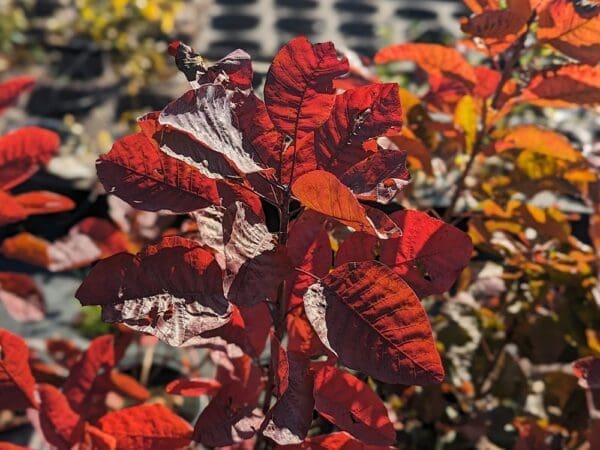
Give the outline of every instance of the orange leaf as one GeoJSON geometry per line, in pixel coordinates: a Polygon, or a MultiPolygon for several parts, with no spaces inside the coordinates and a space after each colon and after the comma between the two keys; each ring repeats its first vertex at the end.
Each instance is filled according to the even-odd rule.
{"type": "Polygon", "coordinates": [[[349,189],[345,186],[333,175],[327,171],[316,170],[303,175],[296,180],[292,187],[292,192],[304,206],[333,218],[357,231],[361,231],[370,234],[377,235],[374,225],[368,218],[365,210],[349,189]]]}
{"type": "Polygon", "coordinates": [[[534,152],[571,162],[582,161],[582,154],[573,147],[565,136],[559,133],[541,128],[534,125],[521,125],[508,130],[501,140],[497,141],[495,145],[496,150],[501,151],[516,148],[534,152]]]}
{"type": "Polygon", "coordinates": [[[537,35],[540,41],[544,41],[565,54],[586,64],[593,65],[600,63],[600,13],[585,17],[577,13],[573,0],[557,0],[549,3],[548,7],[540,13],[538,31],[537,35]]]}
{"type": "Polygon", "coordinates": [[[68,197],[48,191],[34,191],[16,195],[15,199],[25,210],[28,215],[46,214],[67,211],[72,209],[75,207],[75,203],[68,197]]]}
{"type": "Polygon", "coordinates": [[[473,69],[463,56],[455,49],[436,44],[415,43],[413,44],[402,44],[385,47],[377,52],[374,59],[375,63],[380,64],[406,60],[412,61],[416,64],[423,70],[430,75],[445,76],[465,81],[473,85],[477,83],[477,78],[473,69]]]}

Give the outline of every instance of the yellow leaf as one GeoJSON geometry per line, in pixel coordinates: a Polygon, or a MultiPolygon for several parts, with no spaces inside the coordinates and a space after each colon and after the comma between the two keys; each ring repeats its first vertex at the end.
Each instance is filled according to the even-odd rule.
{"type": "Polygon", "coordinates": [[[454,115],[454,123],[457,128],[463,131],[465,138],[465,146],[468,153],[472,152],[477,133],[478,119],[478,114],[476,105],[474,99],[469,95],[464,95],[458,103],[454,115]]]}
{"type": "Polygon", "coordinates": [[[532,180],[537,180],[554,175],[557,170],[556,160],[550,156],[532,151],[527,150],[521,152],[517,158],[516,163],[519,168],[532,180]]]}

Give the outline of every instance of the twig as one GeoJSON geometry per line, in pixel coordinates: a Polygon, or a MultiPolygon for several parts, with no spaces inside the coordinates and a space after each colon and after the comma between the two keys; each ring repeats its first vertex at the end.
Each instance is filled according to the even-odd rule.
{"type": "MultiPolygon", "coordinates": [[[[483,109],[480,121],[480,125],[474,145],[468,162],[456,183],[456,188],[454,192],[449,205],[443,217],[445,221],[449,221],[453,214],[457,203],[464,190],[465,185],[465,181],[472,167],[477,156],[482,150],[482,145],[484,137],[488,130],[487,123],[487,105],[484,101],[483,109]]],[[[493,108],[498,109],[498,103],[505,84],[511,79],[515,65],[517,64],[524,48],[525,41],[531,25],[535,19],[535,13],[533,13],[527,23],[527,29],[510,48],[510,56],[505,66],[497,86],[490,103],[493,108]]]]}

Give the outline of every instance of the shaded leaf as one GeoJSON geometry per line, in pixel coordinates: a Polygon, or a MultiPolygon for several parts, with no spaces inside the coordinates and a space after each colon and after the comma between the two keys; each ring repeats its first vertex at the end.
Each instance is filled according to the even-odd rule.
{"type": "Polygon", "coordinates": [[[378,240],[376,237],[362,233],[353,233],[347,238],[346,238],[340,246],[335,256],[335,266],[337,267],[350,262],[354,262],[369,261],[375,259],[376,255],[375,250],[378,240]]]}
{"type": "Polygon", "coordinates": [[[224,250],[227,275],[225,281],[225,293],[230,300],[238,305],[251,306],[264,301],[268,298],[274,300],[279,283],[288,275],[291,268],[284,248],[278,245],[276,237],[269,232],[264,220],[252,212],[248,205],[237,201],[226,210],[223,219],[223,238],[225,245],[224,250]]]}
{"type": "Polygon", "coordinates": [[[305,210],[293,223],[289,231],[286,247],[291,264],[299,270],[295,270],[288,276],[286,286],[289,291],[288,300],[288,310],[302,304],[302,298],[307,288],[316,280],[311,274],[317,277],[326,276],[331,266],[332,254],[328,235],[324,227],[325,221],[321,215],[310,210],[305,210]]]}
{"type": "Polygon", "coordinates": [[[349,368],[359,370],[387,383],[418,384],[440,383],[443,378],[444,372],[432,335],[427,315],[413,291],[400,277],[387,267],[374,261],[350,263],[336,268],[320,281],[312,285],[304,296],[306,314],[322,342],[339,357],[340,361],[349,368]]]}
{"type": "Polygon", "coordinates": [[[408,162],[410,163],[411,167],[422,169],[427,175],[433,175],[433,169],[431,163],[431,153],[419,139],[406,137],[401,135],[387,137],[390,142],[388,144],[384,137],[377,141],[383,146],[384,149],[397,149],[406,152],[408,162]]]}
{"type": "Polygon", "coordinates": [[[592,357],[587,357],[578,360],[573,363],[573,371],[579,380],[579,384],[583,387],[589,389],[600,389],[600,358],[592,357]]]}
{"type": "MultiPolygon", "coordinates": [[[[201,86],[197,89],[189,91],[182,96],[165,107],[161,112],[159,118],[160,124],[169,126],[177,130],[188,134],[211,151],[226,157],[242,173],[249,173],[259,171],[263,169],[254,158],[242,145],[242,136],[239,130],[234,126],[234,116],[226,89],[219,85],[207,84],[201,86]]],[[[177,153],[178,148],[174,147],[171,156],[182,159],[177,153]]],[[[202,160],[194,160],[196,164],[204,164],[202,160]]]]}
{"type": "Polygon", "coordinates": [[[509,35],[517,36],[526,30],[526,24],[528,17],[524,17],[510,10],[495,10],[493,11],[485,11],[472,17],[461,23],[461,28],[463,32],[483,38],[488,38],[501,39],[505,38],[509,35]]]}
{"type": "Polygon", "coordinates": [[[212,255],[197,243],[180,237],[166,237],[159,244],[148,247],[136,256],[122,253],[103,260],[95,265],[75,295],[83,305],[102,305],[103,320],[123,323],[134,329],[154,335],[173,346],[192,345],[201,340],[200,333],[222,326],[230,320],[231,306],[223,295],[221,270],[212,255]]]}
{"type": "Polygon", "coordinates": [[[369,157],[349,168],[339,179],[347,186],[348,186],[358,199],[386,204],[392,201],[403,187],[409,183],[410,179],[410,174],[406,166],[406,161],[407,155],[406,151],[399,150],[391,149],[381,149],[369,157]]]}
{"type": "Polygon", "coordinates": [[[302,442],[306,436],[311,425],[314,406],[313,387],[314,381],[309,369],[309,360],[303,355],[287,351],[288,372],[287,388],[266,415],[262,428],[263,434],[279,444],[290,444],[302,442]]]}
{"type": "Polygon", "coordinates": [[[281,450],[365,450],[389,450],[393,448],[389,446],[381,446],[369,445],[355,439],[349,434],[345,432],[335,432],[328,434],[315,436],[307,439],[300,444],[290,445],[285,445],[277,446],[276,449],[281,450]]]}
{"type": "Polygon", "coordinates": [[[193,437],[194,441],[213,447],[230,445],[239,443],[254,436],[263,420],[262,412],[251,403],[240,401],[236,394],[239,392],[239,388],[230,385],[221,389],[199,416],[194,428],[193,437]]]}
{"type": "Polygon", "coordinates": [[[540,106],[561,107],[567,107],[575,105],[594,105],[600,103],[600,67],[572,64],[562,66],[557,69],[550,69],[534,74],[522,95],[522,99],[540,106]]]}
{"type": "Polygon", "coordinates": [[[0,299],[9,315],[15,320],[20,322],[35,321],[42,320],[45,316],[45,309],[44,298],[33,279],[29,275],[13,272],[0,272],[0,299]]]}

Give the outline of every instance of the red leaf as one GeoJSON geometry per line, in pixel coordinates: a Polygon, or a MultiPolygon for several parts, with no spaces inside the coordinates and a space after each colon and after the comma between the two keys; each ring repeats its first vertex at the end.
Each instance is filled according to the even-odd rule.
{"type": "Polygon", "coordinates": [[[377,230],[367,216],[365,209],[356,199],[350,190],[339,181],[335,176],[328,172],[317,170],[303,175],[294,182],[292,189],[294,196],[298,198],[303,205],[313,210],[333,218],[357,231],[361,231],[373,235],[378,235],[377,230]]]}
{"type": "Polygon", "coordinates": [[[5,189],[9,189],[23,182],[33,175],[40,167],[48,163],[51,158],[55,155],[60,145],[60,139],[58,135],[51,131],[37,127],[24,127],[0,137],[0,188],[5,189]]]}
{"type": "Polygon", "coordinates": [[[29,354],[29,350],[23,339],[4,330],[0,329],[0,409],[20,410],[30,407],[35,407],[37,403],[34,398],[34,391],[35,381],[31,373],[28,362],[29,354]]]}
{"type": "Polygon", "coordinates": [[[390,216],[403,231],[403,237],[396,239],[392,239],[381,242],[381,262],[389,266],[406,281],[419,297],[446,292],[452,285],[470,260],[473,248],[471,241],[468,235],[454,227],[418,211],[397,211],[390,216]]]}
{"type": "Polygon", "coordinates": [[[375,247],[379,241],[376,237],[362,233],[353,233],[343,241],[338,250],[335,257],[335,266],[337,267],[350,262],[354,262],[369,261],[375,259],[375,247]]]}
{"type": "Polygon", "coordinates": [[[315,131],[315,151],[319,167],[339,175],[369,155],[361,146],[368,140],[373,139],[393,129],[399,129],[402,125],[402,116],[398,86],[395,82],[385,84],[375,84],[351,89],[336,97],[334,105],[329,118],[322,126],[315,131]]]}
{"type": "Polygon", "coordinates": [[[287,357],[287,353],[276,336],[271,336],[271,367],[274,373],[274,388],[273,393],[278,398],[282,396],[289,386],[289,362],[287,357]]]}
{"type": "Polygon", "coordinates": [[[307,439],[300,444],[277,446],[276,450],[390,450],[393,448],[389,446],[378,446],[365,444],[353,438],[352,436],[345,432],[336,432],[324,435],[315,436],[307,439]]]}
{"type": "Polygon", "coordinates": [[[102,305],[103,319],[109,322],[121,322],[136,330],[152,334],[173,346],[192,345],[201,340],[200,333],[221,327],[230,320],[231,306],[223,295],[221,270],[211,253],[203,249],[197,242],[178,237],[166,237],[159,244],[148,247],[136,256],[122,253],[103,260],[94,266],[75,295],[83,305],[102,305]]]}
{"type": "Polygon", "coordinates": [[[466,33],[483,38],[503,39],[512,34],[510,41],[514,41],[516,37],[526,30],[526,24],[528,17],[521,16],[513,11],[507,10],[495,10],[493,11],[486,11],[472,17],[461,23],[461,29],[466,33]]]}
{"type": "Polygon", "coordinates": [[[443,378],[444,372],[433,338],[427,315],[413,291],[401,278],[385,266],[374,261],[349,263],[335,269],[321,280],[311,286],[304,297],[306,314],[322,342],[339,357],[340,361],[347,367],[361,371],[387,383],[416,384],[440,383],[443,378]]]}
{"type": "Polygon", "coordinates": [[[315,381],[314,389],[315,401],[315,408],[321,415],[341,429],[348,432],[358,439],[368,444],[381,445],[387,445],[395,442],[396,434],[394,428],[388,416],[387,409],[378,396],[370,387],[349,373],[331,366],[320,363],[314,365],[315,381]]]}
{"type": "Polygon", "coordinates": [[[33,215],[54,213],[66,211],[73,209],[75,207],[75,203],[68,197],[48,191],[35,191],[17,195],[13,198],[25,209],[27,215],[33,215]]]}
{"type": "Polygon", "coordinates": [[[104,432],[115,437],[117,441],[117,450],[137,450],[141,449],[156,450],[162,450],[167,449],[171,450],[184,449],[190,444],[192,427],[166,407],[160,404],[149,404],[126,408],[122,410],[110,413],[101,418],[98,423],[99,428],[104,432]]]}
{"type": "MultiPolygon", "coordinates": [[[[196,140],[199,146],[209,150],[206,154],[215,153],[212,157],[208,155],[209,160],[219,157],[225,157],[239,172],[244,174],[264,170],[256,161],[255,155],[249,154],[242,144],[242,135],[235,125],[233,112],[229,96],[224,87],[218,85],[206,84],[195,90],[190,90],[182,96],[169,104],[161,111],[158,122],[162,125],[167,125],[178,131],[189,134],[196,140]]],[[[186,161],[187,154],[182,155],[178,152],[178,148],[174,146],[169,153],[172,157],[186,161]]],[[[195,166],[199,164],[205,165],[203,159],[192,158],[195,166]]]]}
{"type": "Polygon", "coordinates": [[[495,70],[493,70],[485,66],[478,66],[474,68],[478,81],[473,90],[474,95],[483,98],[488,98],[492,96],[496,90],[498,84],[501,78],[501,73],[495,70]]]}
{"type": "Polygon", "coordinates": [[[16,201],[15,197],[11,195],[7,192],[0,190],[0,226],[4,226],[13,223],[26,219],[27,213],[25,209],[16,201]]]}
{"type": "Polygon", "coordinates": [[[591,357],[587,357],[578,360],[573,363],[573,371],[579,380],[579,384],[584,388],[589,389],[600,389],[600,358],[591,357]]]}
{"type": "Polygon", "coordinates": [[[172,395],[177,395],[191,397],[206,395],[211,396],[215,395],[221,387],[221,383],[216,380],[207,378],[182,378],[171,382],[166,386],[165,391],[172,395]]]}
{"type": "Polygon", "coordinates": [[[235,109],[236,117],[238,121],[238,126],[243,135],[243,146],[251,146],[250,151],[257,155],[257,158],[263,167],[279,168],[280,164],[280,155],[284,149],[284,135],[275,128],[268,114],[264,102],[254,94],[251,93],[240,106],[235,109]]]}
{"type": "Polygon", "coordinates": [[[83,436],[84,426],[84,422],[80,416],[72,410],[65,396],[57,389],[53,385],[41,384],[38,388],[40,399],[39,417],[41,426],[45,439],[51,444],[61,450],[70,450],[76,443],[80,442],[83,436]]]}
{"type": "Polygon", "coordinates": [[[45,310],[44,299],[34,280],[29,275],[13,272],[0,272],[0,299],[9,315],[15,320],[20,322],[35,321],[42,320],[45,316],[45,310]]]}
{"type": "Polygon", "coordinates": [[[600,67],[595,67],[583,65],[569,64],[554,70],[550,69],[536,74],[532,77],[529,84],[523,93],[522,98],[527,101],[541,106],[558,107],[567,107],[575,105],[592,105],[600,103],[600,67]]]}
{"type": "Polygon", "coordinates": [[[78,450],[116,450],[116,439],[112,436],[91,425],[86,423],[85,425],[83,438],[81,443],[79,443],[78,450]]]}
{"type": "Polygon", "coordinates": [[[94,384],[97,378],[101,373],[110,372],[115,366],[117,362],[117,355],[115,355],[115,342],[112,335],[104,335],[94,339],[89,345],[88,349],[83,353],[77,362],[71,369],[68,377],[63,387],[63,391],[68,399],[70,405],[77,413],[89,417],[90,403],[90,397],[94,394],[93,390],[94,384]]]}
{"type": "Polygon", "coordinates": [[[219,199],[216,182],[204,176],[191,166],[160,151],[152,141],[139,132],[118,140],[113,146],[110,152],[100,157],[97,163],[98,176],[107,191],[114,194],[136,208],[151,211],[166,209],[178,213],[188,212],[205,207],[213,203],[219,204],[219,199]]]}
{"type": "Polygon", "coordinates": [[[428,74],[440,77],[444,76],[466,82],[471,85],[477,84],[477,78],[473,69],[462,55],[458,51],[453,48],[437,44],[415,43],[388,46],[382,49],[377,52],[374,58],[375,64],[383,64],[398,61],[412,61],[428,74]]]}
{"type": "Polygon", "coordinates": [[[281,48],[275,57],[267,74],[264,91],[265,103],[273,124],[281,131],[296,140],[306,133],[310,132],[324,123],[329,116],[335,99],[334,93],[333,80],[338,77],[345,74],[349,68],[346,58],[338,59],[334,45],[330,42],[312,45],[305,37],[298,37],[281,48]]]}
{"type": "Polygon", "coordinates": [[[328,235],[324,227],[324,219],[321,215],[310,210],[305,210],[299,218],[294,221],[290,229],[286,246],[289,258],[293,266],[299,269],[290,274],[286,285],[289,291],[288,310],[302,304],[302,298],[307,288],[314,282],[315,278],[325,276],[331,267],[332,253],[328,235]]]}
{"type": "Polygon", "coordinates": [[[331,353],[325,348],[316,334],[306,316],[303,304],[290,311],[286,317],[286,321],[288,340],[288,351],[301,354],[308,358],[319,355],[326,355],[331,356],[331,353]]]}
{"type": "Polygon", "coordinates": [[[302,442],[306,436],[312,422],[312,415],[314,407],[313,386],[314,381],[309,369],[309,360],[303,355],[292,352],[287,352],[288,372],[287,388],[266,415],[262,428],[262,433],[279,444],[290,444],[302,442]]]}
{"type": "Polygon", "coordinates": [[[30,90],[35,85],[35,78],[28,76],[19,76],[0,83],[0,114],[7,108],[13,105],[17,100],[20,95],[30,90]]]}

